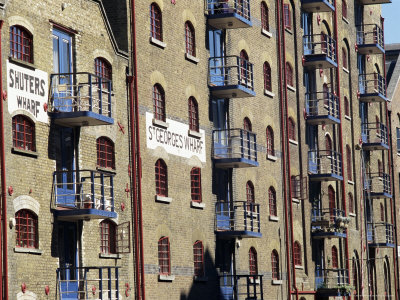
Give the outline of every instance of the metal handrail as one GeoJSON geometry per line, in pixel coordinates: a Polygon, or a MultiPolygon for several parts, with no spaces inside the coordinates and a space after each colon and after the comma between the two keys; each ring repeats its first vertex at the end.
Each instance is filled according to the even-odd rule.
{"type": "Polygon", "coordinates": [[[222,18],[226,14],[235,13],[248,20],[251,18],[250,13],[250,0],[240,0],[242,1],[234,0],[206,0],[205,3],[205,10],[208,15],[221,15],[222,18]]]}
{"type": "Polygon", "coordinates": [[[345,215],[345,211],[340,209],[334,208],[312,208],[311,211],[311,221],[314,222],[326,221],[333,222],[337,222],[344,221],[345,215]]]}
{"type": "Polygon", "coordinates": [[[310,150],[308,154],[308,164],[309,168],[308,171],[313,174],[334,174],[342,176],[342,157],[340,153],[335,151],[329,150],[310,150]]]}
{"type": "Polygon", "coordinates": [[[381,222],[368,222],[367,225],[367,237],[369,242],[372,243],[379,244],[383,243],[394,244],[394,225],[389,223],[381,222]]]}
{"type": "MultiPolygon", "coordinates": [[[[323,0],[327,2],[334,7],[335,7],[335,0],[323,0]]],[[[322,2],[322,0],[316,0],[312,1],[317,3],[318,2],[322,2]]]]}
{"type": "Polygon", "coordinates": [[[336,289],[340,288],[349,284],[349,280],[348,271],[347,269],[327,268],[318,268],[318,265],[315,271],[316,290],[317,289],[336,289]]]}
{"type": "Polygon", "coordinates": [[[388,131],[386,126],[382,123],[378,123],[374,122],[376,123],[362,123],[361,125],[362,133],[362,137],[363,143],[382,143],[386,145],[388,145],[388,131]]]}
{"type": "Polygon", "coordinates": [[[338,97],[334,94],[330,92],[316,92],[312,93],[306,93],[305,95],[306,111],[309,116],[314,117],[324,115],[329,115],[336,118],[339,118],[339,104],[338,97]]]}
{"type": "Polygon", "coordinates": [[[391,184],[390,175],[386,173],[380,172],[376,172],[374,173],[366,173],[366,177],[364,183],[364,190],[368,192],[369,193],[384,193],[391,194],[391,184]]]}
{"type": "Polygon", "coordinates": [[[245,201],[241,201],[225,202],[220,201],[215,204],[215,231],[248,231],[260,233],[260,205],[255,203],[250,203],[245,201]]]}
{"type": "Polygon", "coordinates": [[[326,34],[314,34],[310,35],[303,35],[303,47],[304,55],[321,55],[321,54],[325,55],[329,58],[336,62],[336,41],[330,36],[326,34]]]}
{"type": "Polygon", "coordinates": [[[359,77],[359,89],[360,94],[378,93],[384,95],[386,95],[386,85],[385,78],[378,73],[369,73],[367,74],[360,74],[359,77]]]}
{"type": "Polygon", "coordinates": [[[255,300],[263,300],[263,275],[257,274],[252,275],[220,275],[219,278],[220,291],[222,299],[248,300],[252,299],[255,300]]]}
{"type": "Polygon", "coordinates": [[[356,33],[357,43],[358,45],[373,44],[379,44],[383,49],[384,45],[384,34],[382,28],[380,27],[376,24],[364,24],[356,26],[356,33]]]}

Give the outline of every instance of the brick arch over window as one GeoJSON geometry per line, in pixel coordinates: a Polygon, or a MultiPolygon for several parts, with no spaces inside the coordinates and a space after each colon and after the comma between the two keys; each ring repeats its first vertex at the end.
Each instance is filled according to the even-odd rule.
{"type": "Polygon", "coordinates": [[[156,195],[161,196],[168,197],[168,179],[167,166],[163,160],[159,159],[155,164],[155,173],[156,191],[156,195]]]}
{"type": "Polygon", "coordinates": [[[100,248],[100,252],[104,254],[115,254],[116,252],[116,224],[110,220],[106,219],[99,223],[100,229],[100,242],[101,240],[100,248]]]}
{"type": "Polygon", "coordinates": [[[101,57],[97,57],[95,60],[95,75],[109,80],[112,80],[112,67],[111,65],[105,58],[101,57]]]}
{"type": "Polygon", "coordinates": [[[27,117],[23,115],[17,115],[12,118],[13,147],[20,149],[32,151],[36,151],[35,140],[35,124],[27,117]]]}
{"type": "Polygon", "coordinates": [[[16,212],[15,215],[16,224],[15,228],[16,240],[16,247],[29,248],[38,248],[38,218],[36,214],[28,209],[23,209],[16,212]]]}
{"type": "Polygon", "coordinates": [[[164,121],[165,123],[166,119],[166,111],[165,94],[164,90],[160,84],[155,84],[153,87],[153,108],[154,118],[157,120],[164,121]]]}
{"type": "Polygon", "coordinates": [[[267,6],[265,2],[263,0],[260,5],[261,17],[261,25],[263,30],[269,31],[269,11],[267,6]]]}
{"type": "Polygon", "coordinates": [[[276,193],[274,187],[271,186],[268,191],[269,207],[270,216],[277,216],[277,210],[276,193]]]}
{"type": "Polygon", "coordinates": [[[14,213],[20,210],[25,209],[29,210],[35,213],[36,215],[40,215],[40,203],[35,199],[27,195],[23,195],[16,197],[13,201],[14,213]]]}
{"type": "Polygon", "coordinates": [[[252,246],[249,250],[249,274],[252,275],[257,275],[258,273],[258,268],[257,253],[256,249],[253,247],[252,246]]]}
{"type": "Polygon", "coordinates": [[[252,131],[252,124],[249,118],[247,117],[245,117],[243,121],[243,126],[244,130],[248,131],[252,131]]]}
{"type": "Polygon", "coordinates": [[[264,89],[271,92],[272,90],[272,84],[271,69],[270,65],[268,62],[264,62],[263,68],[264,76],[264,89]]]}
{"type": "Polygon", "coordinates": [[[195,34],[195,30],[191,22],[190,21],[186,21],[185,24],[185,37],[186,53],[194,57],[196,56],[196,47],[195,34]]]}
{"type": "Polygon", "coordinates": [[[300,266],[302,265],[301,247],[300,243],[297,241],[295,241],[294,246],[294,251],[293,249],[294,255],[294,261],[295,265],[300,266]]]}
{"type": "Polygon", "coordinates": [[[267,154],[270,155],[274,156],[275,155],[274,146],[274,132],[271,126],[268,126],[266,130],[266,142],[267,154]]]}
{"type": "Polygon", "coordinates": [[[279,257],[278,252],[274,249],[271,254],[271,260],[272,278],[274,280],[279,280],[280,278],[279,261],[279,257]]]}
{"type": "Polygon", "coordinates": [[[334,269],[338,269],[339,268],[338,251],[336,247],[337,246],[333,246],[331,250],[332,258],[332,266],[334,269]]]}
{"type": "Polygon", "coordinates": [[[33,63],[33,37],[31,33],[25,28],[19,25],[15,25],[10,27],[10,56],[16,59],[19,59],[26,62],[33,63]]]}
{"type": "Polygon", "coordinates": [[[163,35],[162,30],[163,30],[162,25],[162,13],[158,4],[157,4],[153,2],[150,6],[150,29],[151,37],[160,41],[164,40],[163,39],[163,35]]]}
{"type": "Polygon", "coordinates": [[[202,241],[198,240],[194,243],[193,247],[194,263],[194,275],[198,277],[200,277],[204,276],[204,250],[202,241]]]}
{"type": "Polygon", "coordinates": [[[171,273],[170,252],[170,247],[169,238],[164,236],[159,239],[158,244],[158,250],[159,270],[159,274],[164,275],[170,275],[171,273]]]}
{"type": "Polygon", "coordinates": [[[115,169],[115,154],[114,143],[109,138],[102,136],[97,139],[97,163],[98,167],[115,169]]]}
{"type": "Polygon", "coordinates": [[[192,96],[188,98],[188,103],[189,123],[189,129],[194,131],[199,132],[199,117],[198,104],[196,99],[192,96]]]}

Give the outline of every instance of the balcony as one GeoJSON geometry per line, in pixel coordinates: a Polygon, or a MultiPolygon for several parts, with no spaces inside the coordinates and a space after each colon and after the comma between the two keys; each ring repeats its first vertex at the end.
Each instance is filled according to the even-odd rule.
{"type": "Polygon", "coordinates": [[[65,73],[61,74],[51,74],[51,84],[50,99],[48,108],[50,117],[53,119],[55,124],[68,127],[105,125],[110,125],[114,123],[112,116],[112,91],[111,93],[112,82],[104,78],[88,73],[65,73]]]}
{"type": "Polygon", "coordinates": [[[394,248],[395,246],[394,233],[394,226],[391,224],[381,222],[383,223],[368,223],[367,226],[367,238],[369,247],[390,248],[394,248]]]}
{"type": "Polygon", "coordinates": [[[305,98],[306,98],[306,102],[307,123],[311,125],[339,124],[340,124],[339,107],[339,102],[337,96],[330,92],[316,92],[314,93],[306,93],[305,98]]]}
{"type": "Polygon", "coordinates": [[[219,168],[235,168],[256,167],[260,164],[257,161],[257,153],[256,134],[242,129],[232,129],[228,130],[213,130],[213,141],[212,156],[215,166],[219,168]]]}
{"type": "Polygon", "coordinates": [[[348,270],[344,269],[330,268],[320,268],[317,266],[315,273],[315,287],[318,295],[328,297],[340,297],[349,296],[351,292],[354,288],[350,286],[349,281],[348,270]]]}
{"type": "Polygon", "coordinates": [[[376,150],[389,150],[388,136],[388,132],[387,128],[384,124],[380,123],[362,123],[361,127],[362,129],[362,148],[369,151],[376,150]]]}
{"type": "Polygon", "coordinates": [[[303,36],[303,49],[304,53],[303,60],[303,66],[308,69],[313,70],[318,69],[337,68],[336,49],[336,41],[331,37],[325,34],[315,34],[313,35],[307,35],[303,36]]]}
{"type": "Polygon", "coordinates": [[[342,158],[341,154],[335,151],[329,150],[311,150],[308,154],[308,165],[309,179],[312,181],[338,181],[343,180],[342,169],[342,158]]]}
{"type": "Polygon", "coordinates": [[[84,170],[78,171],[55,171],[53,177],[53,194],[52,209],[56,217],[60,220],[83,220],[113,218],[117,217],[117,213],[114,210],[114,193],[113,174],[105,173],[98,171],[84,170]]]}
{"type": "Polygon", "coordinates": [[[246,60],[237,56],[228,56],[224,57],[213,57],[209,59],[208,84],[211,95],[216,98],[236,98],[253,97],[256,95],[254,91],[253,70],[253,64],[246,60]]]}
{"type": "Polygon", "coordinates": [[[260,230],[260,211],[259,204],[251,203],[244,201],[224,202],[220,201],[216,203],[215,212],[216,217],[215,222],[215,233],[222,238],[234,238],[238,237],[243,238],[257,238],[262,237],[260,230]]]}
{"type": "Polygon", "coordinates": [[[312,237],[316,239],[331,238],[346,238],[346,230],[350,221],[348,217],[345,216],[345,211],[334,208],[318,209],[320,208],[313,208],[311,211],[311,219],[312,237]]]}
{"type": "Polygon", "coordinates": [[[359,89],[358,94],[360,102],[385,102],[389,100],[386,97],[386,87],[385,78],[380,75],[381,74],[375,73],[368,74],[363,74],[359,75],[359,89]]]}
{"type": "Polygon", "coordinates": [[[301,6],[304,11],[311,13],[330,12],[334,12],[335,10],[335,0],[302,0],[302,6],[301,6]]]}
{"type": "Polygon", "coordinates": [[[118,300],[121,292],[118,285],[119,277],[119,267],[85,267],[75,268],[69,267],[71,268],[57,268],[57,299],[60,300],[83,299],[107,299],[118,300]]]}
{"type": "Polygon", "coordinates": [[[225,275],[219,276],[219,281],[220,291],[219,300],[229,300],[233,299],[238,300],[263,300],[263,283],[262,279],[263,275],[257,275],[225,275]]]}
{"type": "Polygon", "coordinates": [[[382,172],[377,172],[379,173],[368,173],[366,174],[366,178],[364,181],[364,188],[367,194],[367,195],[370,199],[381,198],[392,198],[391,190],[390,175],[382,172]]]}
{"type": "Polygon", "coordinates": [[[392,3],[392,0],[359,0],[360,4],[365,5],[370,5],[383,4],[392,3]]]}
{"type": "Polygon", "coordinates": [[[384,36],[383,31],[378,25],[374,24],[365,24],[357,27],[357,44],[358,52],[365,55],[370,54],[385,54],[384,45],[384,36]]]}
{"type": "Polygon", "coordinates": [[[250,0],[236,0],[232,1],[216,0],[207,0],[205,4],[206,5],[205,9],[206,11],[208,24],[213,27],[217,29],[228,29],[247,28],[252,26],[251,18],[250,13],[250,0]]]}

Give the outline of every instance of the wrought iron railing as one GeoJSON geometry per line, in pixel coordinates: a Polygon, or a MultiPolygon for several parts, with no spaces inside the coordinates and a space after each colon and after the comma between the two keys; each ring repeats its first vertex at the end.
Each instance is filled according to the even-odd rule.
{"type": "Polygon", "coordinates": [[[339,119],[339,102],[337,96],[330,92],[317,92],[313,93],[305,93],[306,103],[306,109],[308,116],[313,117],[324,116],[328,115],[333,117],[339,119]]]}
{"type": "Polygon", "coordinates": [[[363,123],[361,124],[362,134],[362,139],[363,143],[381,143],[387,145],[388,145],[388,131],[386,125],[385,125],[381,123],[375,123],[363,123]]]}
{"type": "Polygon", "coordinates": [[[315,223],[322,222],[328,222],[333,225],[337,225],[337,227],[345,227],[345,224],[347,224],[349,219],[346,216],[345,218],[345,214],[344,210],[342,210],[334,208],[322,208],[324,209],[316,208],[312,208],[311,213],[311,219],[312,223],[317,222],[315,223]]]}
{"type": "Polygon", "coordinates": [[[315,285],[316,290],[323,289],[332,289],[337,290],[335,289],[343,290],[343,294],[347,294],[351,288],[349,285],[349,278],[347,269],[330,268],[320,268],[317,266],[315,273],[316,287],[315,285]]]}
{"type": "Polygon", "coordinates": [[[367,225],[367,238],[369,243],[372,244],[393,244],[395,243],[394,236],[394,228],[393,224],[391,224],[383,222],[377,223],[369,222],[367,225]]]}
{"type": "Polygon", "coordinates": [[[364,24],[356,27],[357,33],[357,44],[359,45],[374,44],[379,44],[383,49],[384,45],[384,34],[382,29],[376,24],[364,24]]]}
{"type": "Polygon", "coordinates": [[[391,188],[390,175],[386,173],[384,173],[380,171],[381,172],[373,173],[367,173],[366,176],[364,183],[364,188],[367,193],[378,194],[386,193],[387,194],[391,194],[391,188]]]}
{"type": "Polygon", "coordinates": [[[263,275],[257,275],[225,275],[219,276],[220,296],[221,300],[229,299],[242,300],[263,300],[263,283],[262,279],[263,275]]]}
{"type": "Polygon", "coordinates": [[[312,35],[307,35],[303,36],[303,45],[304,55],[325,55],[336,63],[336,42],[333,38],[326,34],[314,34],[312,35]]]}
{"type": "Polygon", "coordinates": [[[205,0],[205,10],[208,15],[221,15],[221,17],[224,17],[224,14],[235,13],[250,21],[250,0],[232,0],[228,1],[224,0],[205,0]]]}
{"type": "Polygon", "coordinates": [[[308,157],[309,165],[309,169],[308,169],[311,174],[318,175],[333,175],[342,176],[342,158],[341,154],[335,151],[329,150],[310,150],[308,157]]]}
{"type": "Polygon", "coordinates": [[[384,97],[386,94],[386,87],[385,78],[378,73],[370,73],[368,74],[360,74],[359,77],[359,89],[360,95],[366,94],[377,93],[382,94],[384,97]]]}

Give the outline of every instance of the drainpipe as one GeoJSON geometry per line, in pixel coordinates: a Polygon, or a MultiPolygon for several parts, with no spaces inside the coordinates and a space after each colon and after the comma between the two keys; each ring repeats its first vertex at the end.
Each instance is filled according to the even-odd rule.
{"type": "Polygon", "coordinates": [[[0,101],[0,124],[1,128],[0,135],[1,167],[2,208],[2,225],[1,223],[2,231],[2,245],[3,250],[0,268],[0,278],[4,278],[0,287],[0,293],[4,298],[2,299],[8,300],[8,265],[7,232],[7,203],[6,180],[5,157],[4,130],[4,115],[3,102],[4,98],[3,93],[3,85],[2,62],[2,57],[1,32],[4,21],[2,19],[0,22],[0,94],[1,92],[0,101]]]}

